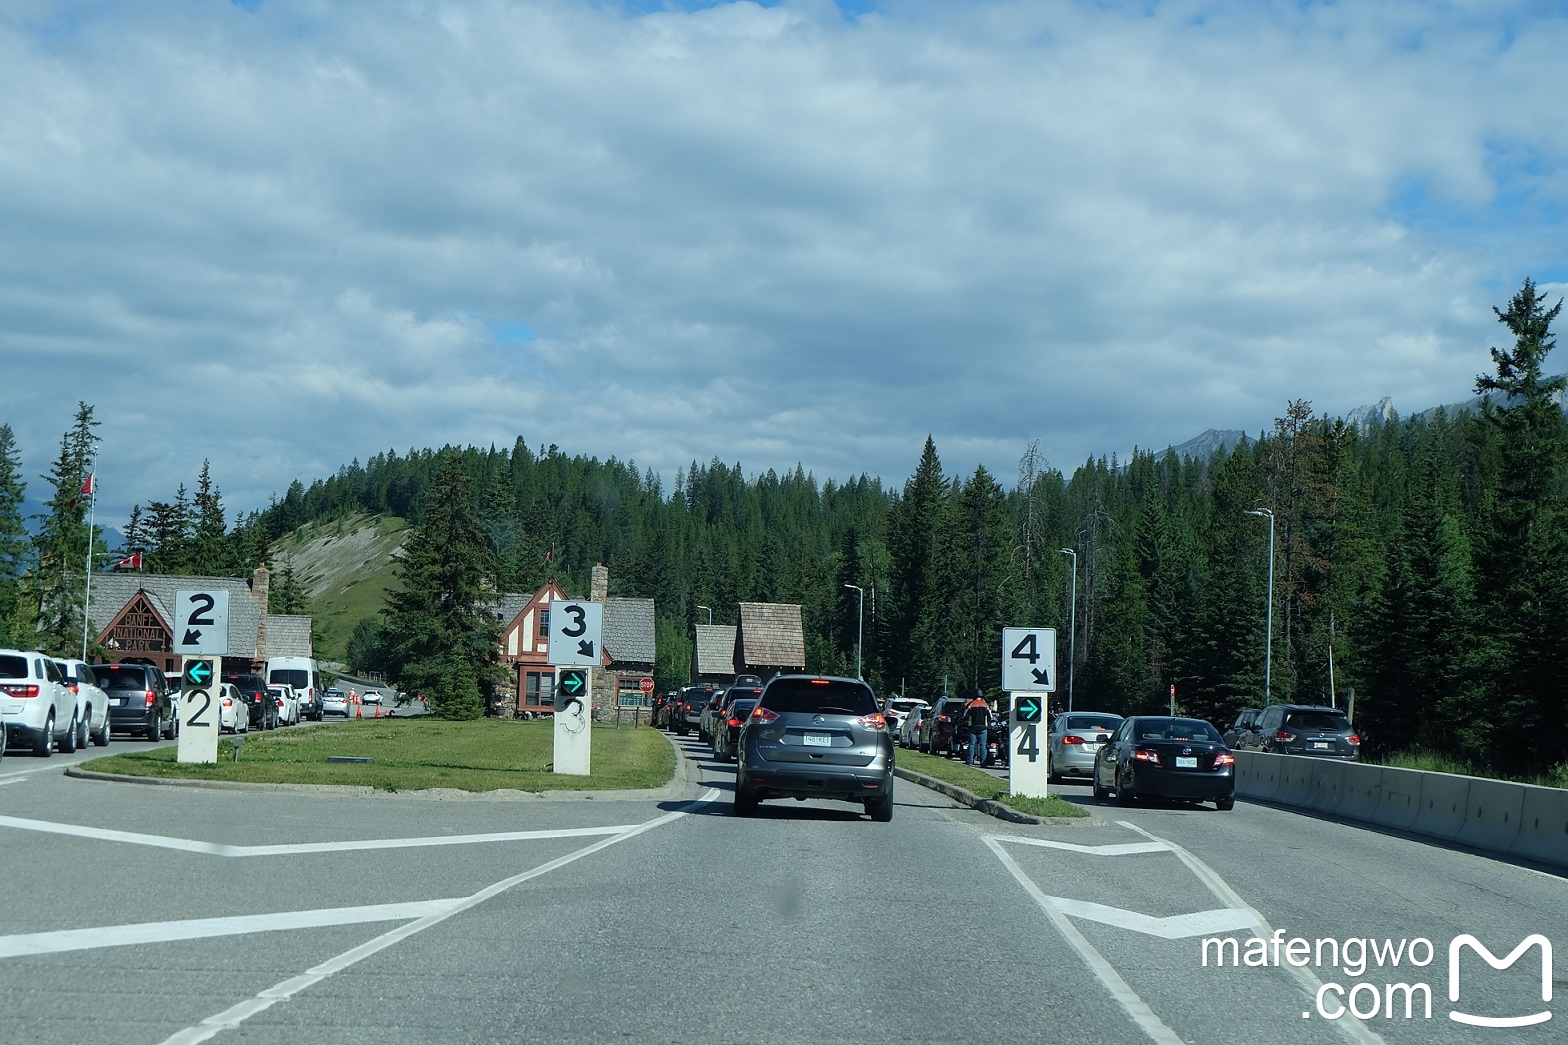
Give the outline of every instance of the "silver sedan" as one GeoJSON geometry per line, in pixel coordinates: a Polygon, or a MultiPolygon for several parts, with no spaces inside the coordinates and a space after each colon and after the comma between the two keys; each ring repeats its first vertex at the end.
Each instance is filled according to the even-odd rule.
{"type": "Polygon", "coordinates": [[[1101,745],[1123,720],[1121,716],[1109,713],[1083,712],[1068,712],[1057,715],[1047,736],[1049,779],[1050,783],[1060,783],[1067,776],[1089,778],[1093,775],[1096,755],[1101,745]]]}

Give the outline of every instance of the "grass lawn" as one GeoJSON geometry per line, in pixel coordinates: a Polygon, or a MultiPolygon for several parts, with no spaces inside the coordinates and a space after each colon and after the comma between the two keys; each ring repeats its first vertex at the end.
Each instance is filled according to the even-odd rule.
{"type": "Polygon", "coordinates": [[[1009,781],[988,774],[953,760],[901,748],[896,751],[896,763],[903,768],[926,775],[963,788],[983,798],[993,799],[1018,810],[1037,816],[1078,818],[1090,815],[1083,808],[1056,795],[1042,799],[1009,794],[1009,781]]]}
{"type": "Polygon", "coordinates": [[[138,776],[247,782],[357,785],[392,791],[450,788],[478,792],[506,788],[526,791],[643,789],[663,786],[673,778],[677,760],[672,746],[654,729],[593,725],[591,776],[556,774],[548,769],[553,753],[553,724],[547,720],[524,721],[493,719],[454,723],[431,718],[364,720],[251,734],[241,746],[239,761],[233,762],[233,740],[221,739],[216,765],[178,763],[176,747],[141,752],[132,750],[82,763],[82,769],[138,776]],[[373,758],[373,763],[327,763],[329,755],[373,758]]]}

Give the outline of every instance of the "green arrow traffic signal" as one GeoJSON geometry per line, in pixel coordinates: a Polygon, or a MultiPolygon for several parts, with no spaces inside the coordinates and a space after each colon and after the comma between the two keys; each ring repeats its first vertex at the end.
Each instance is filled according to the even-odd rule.
{"type": "Polygon", "coordinates": [[[186,662],[183,675],[184,685],[195,688],[204,688],[212,681],[214,662],[209,659],[194,659],[186,662]]]}
{"type": "Polygon", "coordinates": [[[560,687],[563,693],[569,696],[579,696],[585,692],[587,684],[586,673],[580,670],[570,669],[561,671],[560,680],[560,687]]]}
{"type": "Polygon", "coordinates": [[[1043,708],[1039,700],[1033,697],[1021,697],[1014,706],[1017,713],[1017,720],[1021,722],[1040,722],[1043,708]]]}

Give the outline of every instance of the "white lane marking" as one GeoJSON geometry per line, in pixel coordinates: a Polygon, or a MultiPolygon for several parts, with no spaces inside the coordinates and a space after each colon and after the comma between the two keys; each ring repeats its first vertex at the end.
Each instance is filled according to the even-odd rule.
{"type": "Polygon", "coordinates": [[[14,777],[9,779],[0,779],[0,787],[14,783],[19,782],[19,778],[14,777]]]}
{"type": "Polygon", "coordinates": [[[1162,1045],[1183,1045],[1183,1040],[1165,1024],[1069,920],[1003,849],[998,841],[990,837],[983,839],[1019,883],[1029,894],[1133,1021],[1151,1040],[1162,1045]]]}
{"type": "Polygon", "coordinates": [[[618,825],[602,827],[460,835],[246,846],[214,843],[155,835],[0,816],[0,826],[107,841],[112,841],[233,858],[337,852],[374,849],[421,847],[609,835],[621,833],[637,825],[618,825]]]}
{"type": "Polygon", "coordinates": [[[676,820],[698,806],[712,802],[720,792],[714,787],[697,799],[676,810],[534,868],[495,883],[467,897],[448,902],[451,906],[439,913],[427,915],[390,931],[308,970],[304,973],[270,987],[253,997],[170,1036],[161,1045],[193,1045],[210,1039],[221,1031],[238,1027],[243,1021],[378,952],[479,904],[517,885],[568,865],[582,858],[676,820]]]}
{"type": "Polygon", "coordinates": [[[1040,839],[1011,836],[990,836],[1000,841],[1106,857],[1171,851],[1167,845],[1157,842],[1129,843],[1094,846],[1040,839]]]}
{"type": "Polygon", "coordinates": [[[1162,917],[1149,916],[1140,912],[1069,898],[1049,896],[1049,900],[1064,914],[1169,940],[1216,934],[1252,928],[1257,924],[1256,916],[1250,911],[1229,908],[1162,917]]]}
{"type": "Polygon", "coordinates": [[[169,942],[262,932],[376,922],[410,920],[445,910],[457,900],[424,901],[251,915],[121,925],[14,935],[0,937],[0,958],[37,955],[141,944],[169,942]]]}
{"type": "MultiPolygon", "coordinates": [[[[1177,844],[1161,838],[1130,822],[1118,821],[1118,825],[1129,829],[1151,840],[1163,843],[1183,862],[1216,898],[1231,908],[1252,914],[1256,920],[1251,928],[1254,936],[1267,941],[1274,935],[1274,929],[1264,917],[1238,894],[1208,865],[1177,844]]],[[[1356,1045],[1383,1045],[1383,1039],[1358,1019],[1347,1009],[1344,1018],[1331,1021],[1334,1027],[1356,1045]]],[[[1297,967],[1288,962],[1278,967],[1285,973],[1295,979],[1308,998],[1315,1001],[1323,983],[1305,967],[1297,967]]]]}

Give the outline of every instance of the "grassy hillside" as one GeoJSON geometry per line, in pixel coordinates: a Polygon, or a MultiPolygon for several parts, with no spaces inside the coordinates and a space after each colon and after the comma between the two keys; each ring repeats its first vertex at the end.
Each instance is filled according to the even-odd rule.
{"type": "Polygon", "coordinates": [[[317,657],[324,660],[340,661],[356,622],[376,614],[385,604],[385,591],[398,587],[395,565],[408,531],[408,524],[399,518],[361,513],[328,522],[308,524],[276,541],[272,547],[275,572],[292,565],[296,579],[311,599],[310,611],[315,618],[318,640],[317,657]]]}

